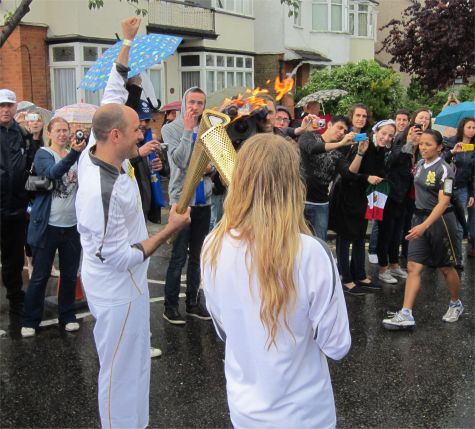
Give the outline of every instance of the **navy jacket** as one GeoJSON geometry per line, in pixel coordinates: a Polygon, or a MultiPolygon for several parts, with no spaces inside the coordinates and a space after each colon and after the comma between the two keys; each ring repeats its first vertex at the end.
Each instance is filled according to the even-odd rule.
{"type": "MultiPolygon", "coordinates": [[[[52,196],[53,191],[42,193],[36,193],[31,210],[29,223],[27,240],[30,245],[42,248],[44,247],[44,237],[49,220],[51,208],[52,196]]],[[[61,178],[79,158],[80,152],[71,150],[68,155],[59,162],[55,164],[55,159],[53,155],[47,151],[41,149],[37,151],[34,160],[34,171],[35,175],[48,177],[53,180],[61,178]]]]}

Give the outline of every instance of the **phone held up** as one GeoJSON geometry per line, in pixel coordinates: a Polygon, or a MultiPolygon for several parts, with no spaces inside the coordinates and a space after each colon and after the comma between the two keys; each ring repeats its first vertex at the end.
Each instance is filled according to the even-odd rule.
{"type": "Polygon", "coordinates": [[[366,139],[366,133],[358,133],[360,134],[355,134],[353,140],[354,142],[358,142],[365,141],[366,139]]]}

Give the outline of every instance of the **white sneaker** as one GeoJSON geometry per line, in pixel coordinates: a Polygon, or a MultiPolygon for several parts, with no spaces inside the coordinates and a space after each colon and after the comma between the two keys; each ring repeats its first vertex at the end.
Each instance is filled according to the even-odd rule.
{"type": "Polygon", "coordinates": [[[378,275],[378,279],[386,283],[391,284],[395,284],[399,281],[397,279],[393,277],[389,271],[390,270],[387,270],[382,273],[379,273],[378,275]]]}
{"type": "Polygon", "coordinates": [[[75,322],[68,322],[64,327],[65,331],[71,332],[78,331],[80,327],[79,323],[75,322]]]}
{"type": "Polygon", "coordinates": [[[384,327],[389,330],[409,329],[414,328],[416,324],[413,316],[409,312],[402,310],[391,314],[391,316],[387,318],[382,321],[384,327]]]}
{"type": "Polygon", "coordinates": [[[162,355],[162,351],[158,348],[150,347],[150,356],[151,358],[155,358],[160,356],[162,355]]]}
{"type": "Polygon", "coordinates": [[[374,264],[378,264],[378,256],[376,254],[372,254],[368,253],[368,259],[369,263],[374,264]]]}
{"type": "Polygon", "coordinates": [[[396,267],[398,268],[390,268],[389,271],[392,276],[396,276],[404,279],[408,276],[407,272],[400,267],[396,267]]]}
{"type": "Polygon", "coordinates": [[[60,275],[60,271],[55,268],[53,264],[50,275],[51,277],[58,278],[60,275]]]}
{"type": "Polygon", "coordinates": [[[21,334],[23,338],[26,338],[35,336],[36,332],[37,331],[33,328],[29,327],[22,327],[21,330],[21,334]]]}
{"type": "Polygon", "coordinates": [[[460,300],[457,302],[459,303],[455,304],[450,303],[447,311],[442,318],[443,321],[450,323],[456,322],[464,311],[464,307],[460,300]]]}

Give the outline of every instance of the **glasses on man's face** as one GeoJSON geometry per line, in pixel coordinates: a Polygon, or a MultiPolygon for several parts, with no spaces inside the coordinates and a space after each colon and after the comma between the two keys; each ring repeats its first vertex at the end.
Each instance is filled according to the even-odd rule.
{"type": "Polygon", "coordinates": [[[287,123],[287,124],[290,123],[290,119],[282,117],[276,117],[276,119],[275,120],[280,122],[287,123]]]}

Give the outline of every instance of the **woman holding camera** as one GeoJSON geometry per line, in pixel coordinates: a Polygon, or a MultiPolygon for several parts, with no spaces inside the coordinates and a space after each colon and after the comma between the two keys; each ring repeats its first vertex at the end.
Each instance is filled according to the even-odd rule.
{"type": "MultiPolygon", "coordinates": [[[[341,180],[337,180],[333,188],[330,205],[329,229],[333,230],[337,233],[336,248],[339,270],[342,276],[344,292],[351,295],[363,295],[369,291],[380,290],[380,286],[373,283],[366,273],[365,266],[365,239],[368,222],[365,218],[367,203],[366,189],[369,184],[375,185],[382,182],[385,174],[384,162],[385,152],[385,147],[371,142],[367,136],[364,141],[349,148],[344,161],[339,171],[341,175],[341,180]]],[[[369,109],[361,103],[354,106],[350,112],[350,118],[353,124],[353,131],[360,133],[368,128],[369,109]]]]}
{"type": "Polygon", "coordinates": [[[70,129],[67,121],[59,117],[50,121],[47,127],[47,133],[50,140],[50,146],[39,149],[34,157],[34,173],[39,176],[45,176],[54,181],[55,185],[52,191],[36,194],[31,211],[27,240],[33,251],[33,271],[26,294],[25,301],[23,326],[21,332],[23,337],[34,336],[42,318],[46,288],[55,254],[58,249],[61,278],[61,285],[58,298],[59,324],[67,331],[75,331],[79,329],[74,312],[74,296],[81,249],[79,235],[76,228],[75,198],[77,191],[77,161],[81,152],[85,147],[85,141],[71,143],[71,151],[65,149],[69,144],[70,129]]]}

